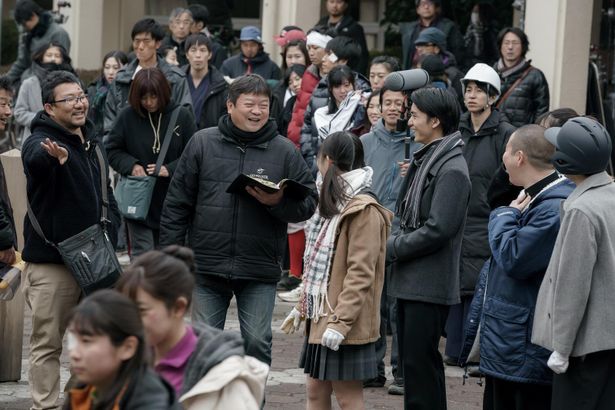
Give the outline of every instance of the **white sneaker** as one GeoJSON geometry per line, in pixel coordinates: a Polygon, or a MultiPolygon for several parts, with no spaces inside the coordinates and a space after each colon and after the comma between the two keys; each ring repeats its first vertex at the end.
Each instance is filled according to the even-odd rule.
{"type": "Polygon", "coordinates": [[[278,294],[278,296],[282,301],[295,303],[299,301],[302,293],[303,291],[303,283],[302,283],[294,289],[290,291],[286,292],[282,292],[278,294]]]}

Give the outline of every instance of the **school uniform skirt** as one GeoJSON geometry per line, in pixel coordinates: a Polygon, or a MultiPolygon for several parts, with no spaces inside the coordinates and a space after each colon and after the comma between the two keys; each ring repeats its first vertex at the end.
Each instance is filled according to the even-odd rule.
{"type": "Polygon", "coordinates": [[[319,344],[312,344],[308,343],[309,337],[310,321],[306,322],[306,334],[300,359],[299,367],[304,369],[304,373],[308,374],[313,378],[320,380],[335,381],[365,380],[377,377],[378,374],[375,342],[361,345],[340,345],[339,350],[335,351],[319,344]]]}

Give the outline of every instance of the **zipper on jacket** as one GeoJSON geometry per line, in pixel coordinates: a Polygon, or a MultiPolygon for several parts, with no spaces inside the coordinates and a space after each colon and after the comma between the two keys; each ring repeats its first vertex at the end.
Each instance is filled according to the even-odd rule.
{"type": "MultiPolygon", "coordinates": [[[[232,226],[231,237],[231,267],[230,272],[228,275],[228,279],[231,280],[234,269],[235,261],[234,259],[236,251],[236,236],[238,213],[238,205],[239,199],[238,195],[234,195],[233,206],[232,226]]],[[[246,151],[246,146],[237,145],[237,148],[241,151],[240,158],[239,169],[239,173],[243,173],[243,169],[246,151]]]]}

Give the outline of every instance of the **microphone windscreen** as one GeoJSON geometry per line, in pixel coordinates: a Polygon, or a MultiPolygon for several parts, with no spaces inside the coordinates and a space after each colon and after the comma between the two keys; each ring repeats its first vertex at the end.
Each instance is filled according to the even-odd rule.
{"type": "Polygon", "coordinates": [[[405,91],[417,89],[423,87],[429,83],[429,74],[424,69],[411,69],[409,70],[399,71],[390,73],[385,79],[384,83],[384,87],[393,91],[405,91]]]}

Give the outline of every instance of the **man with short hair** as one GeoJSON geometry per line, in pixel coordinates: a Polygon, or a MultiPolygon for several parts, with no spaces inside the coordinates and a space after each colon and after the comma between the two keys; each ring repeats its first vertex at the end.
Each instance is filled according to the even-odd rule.
{"type": "Polygon", "coordinates": [[[262,38],[260,29],[254,26],[247,26],[241,29],[240,36],[240,53],[224,61],[221,68],[221,72],[232,79],[247,74],[258,74],[266,80],[279,80],[281,76],[281,72],[277,64],[270,59],[269,54],[264,51],[262,38]]]}
{"type": "MultiPolygon", "coordinates": [[[[95,148],[100,143],[93,131],[93,125],[87,118],[88,100],[77,77],[67,71],[52,71],[41,84],[44,109],[37,114],[31,124],[32,133],[24,143],[22,149],[22,158],[27,184],[27,196],[31,209],[47,239],[54,243],[58,243],[100,222],[102,209],[101,172],[108,173],[108,164],[100,168],[95,148]]],[[[26,302],[32,311],[32,334],[30,339],[29,368],[29,380],[33,402],[32,409],[59,409],[57,403],[60,387],[60,358],[63,346],[62,340],[68,324],[67,319],[70,312],[77,304],[82,294],[81,290],[57,249],[46,242],[35,230],[30,219],[26,217],[24,223],[24,247],[22,257],[26,261],[24,291],[26,302]]],[[[119,213],[110,184],[107,184],[108,199],[109,235],[115,246],[116,229],[119,224],[119,213]]]]}
{"type": "Polygon", "coordinates": [[[186,54],[189,62],[189,66],[185,68],[196,120],[196,124],[198,129],[206,128],[216,126],[220,117],[224,116],[228,89],[228,86],[222,75],[215,66],[211,65],[212,51],[212,42],[204,33],[200,33],[190,35],[185,42],[186,54]]]}
{"type": "Polygon", "coordinates": [[[416,66],[419,60],[419,56],[416,49],[415,42],[422,31],[430,27],[436,27],[444,33],[445,41],[449,49],[455,57],[460,66],[463,66],[465,62],[465,49],[463,37],[456,23],[449,19],[441,16],[442,12],[442,0],[415,0],[417,20],[410,22],[404,22],[400,23],[400,31],[402,42],[402,65],[403,69],[409,69],[416,66]]]}
{"type": "Polygon", "coordinates": [[[104,123],[105,135],[109,133],[119,112],[128,105],[128,95],[132,81],[137,72],[143,68],[158,67],[166,77],[171,87],[171,101],[179,105],[183,105],[192,108],[192,101],[185,73],[180,69],[167,63],[164,59],[157,55],[156,51],[160,46],[161,41],[164,37],[164,30],[154,19],[146,18],[135,23],[131,32],[132,44],[136,55],[136,59],[122,68],[118,72],[115,79],[109,87],[105,104],[104,123]]]}
{"type": "Polygon", "coordinates": [[[203,33],[212,41],[210,64],[214,66],[218,69],[220,69],[223,63],[229,56],[228,49],[219,40],[219,39],[213,36],[207,27],[210,17],[209,11],[207,7],[201,4],[190,4],[187,9],[192,13],[194,22],[190,29],[191,34],[203,33]]]}
{"type": "MultiPolygon", "coordinates": [[[[403,178],[401,165],[406,161],[406,144],[408,144],[408,154],[412,155],[421,145],[414,141],[413,134],[410,141],[406,141],[406,131],[397,131],[397,122],[407,102],[405,92],[390,90],[386,86],[381,89],[379,101],[382,118],[376,122],[371,131],[360,138],[363,145],[365,164],[373,168],[372,188],[380,203],[394,213],[403,178]]],[[[389,322],[392,332],[391,363],[394,382],[389,388],[389,393],[403,395],[403,377],[398,368],[398,333],[396,317],[391,315],[396,312],[395,299],[387,298],[386,291],[381,297],[381,333],[380,338],[376,343],[376,353],[379,361],[377,378],[364,383],[364,387],[383,387],[386,380],[385,374],[384,359],[386,351],[386,329],[389,322]]],[[[394,218],[391,232],[397,232],[399,228],[399,218],[394,218]]],[[[385,290],[390,278],[390,269],[387,269],[385,280],[385,290]]]]}
{"type": "Polygon", "coordinates": [[[171,33],[166,35],[162,40],[160,44],[160,48],[170,48],[175,50],[179,66],[183,66],[189,63],[186,56],[184,43],[191,31],[194,21],[192,13],[189,9],[179,7],[173,9],[169,17],[169,28],[171,33]]]}
{"type": "MultiPolygon", "coordinates": [[[[488,238],[492,254],[481,274],[480,283],[487,283],[484,292],[478,292],[483,308],[480,317],[480,371],[486,375],[486,384],[483,401],[486,408],[495,409],[506,407],[524,409],[549,410],[551,406],[551,391],[552,371],[546,366],[550,352],[527,341],[532,333],[532,324],[537,300],[536,296],[546,271],[560,225],[560,205],[574,189],[574,184],[556,172],[550,160],[555,149],[544,137],[544,128],[538,125],[527,125],[516,130],[509,139],[502,159],[512,184],[523,188],[518,198],[512,201],[510,205],[497,208],[490,213],[488,238]]],[[[470,322],[477,317],[469,317],[470,322]]]]}
{"type": "Polygon", "coordinates": [[[613,236],[615,229],[615,216],[612,208],[615,201],[615,184],[611,175],[606,172],[612,153],[612,140],[606,129],[594,119],[583,117],[574,117],[561,126],[547,129],[545,136],[556,148],[552,160],[556,169],[574,182],[577,186],[561,207],[561,226],[546,273],[539,290],[532,334],[532,342],[552,351],[547,364],[554,371],[552,395],[552,409],[611,409],[615,400],[615,314],[612,303],[615,292],[615,246],[613,236]]]}
{"type": "MultiPolygon", "coordinates": [[[[0,192],[0,262],[7,265],[15,262],[15,241],[14,228],[11,211],[9,206],[8,197],[5,197],[5,192],[0,192]]],[[[0,131],[4,131],[11,116],[12,116],[13,94],[10,81],[7,76],[0,76],[0,131]]],[[[4,172],[2,169],[2,177],[4,178],[4,172]]]]}
{"type": "Polygon", "coordinates": [[[15,83],[24,80],[32,74],[30,68],[32,64],[31,57],[32,53],[37,50],[42,46],[52,41],[59,42],[69,53],[71,42],[68,33],[59,25],[55,22],[52,14],[41,7],[35,2],[31,0],[20,0],[15,6],[14,16],[16,23],[22,27],[25,32],[19,37],[18,54],[17,58],[6,75],[11,83],[15,83]]]}
{"type": "Polygon", "coordinates": [[[270,365],[272,336],[271,323],[276,291],[276,284],[280,278],[288,222],[301,222],[312,216],[316,206],[316,193],[313,179],[299,152],[290,141],[278,134],[275,121],[269,119],[270,89],[262,77],[253,74],[237,78],[230,86],[226,105],[228,113],[220,119],[218,126],[199,131],[193,136],[180,159],[167,193],[160,224],[160,245],[184,244],[186,236],[195,254],[197,284],[193,301],[192,317],[195,322],[203,322],[223,330],[230,299],[236,296],[241,332],[245,342],[246,353],[270,365]],[[295,199],[284,195],[284,189],[270,195],[258,188],[248,187],[244,193],[226,193],[227,188],[240,173],[277,183],[283,179],[290,178],[311,188],[311,193],[303,199],[295,199]]]}
{"type": "Polygon", "coordinates": [[[353,39],[360,48],[360,52],[356,64],[352,65],[354,70],[364,75],[367,73],[369,58],[369,51],[367,47],[364,29],[353,17],[348,14],[349,0],[326,0],[326,7],[328,15],[323,17],[317,22],[316,26],[320,26],[327,27],[333,31],[333,36],[345,36],[353,39]]]}
{"type": "Polygon", "coordinates": [[[471,187],[467,166],[461,147],[463,143],[458,131],[459,107],[453,95],[445,90],[433,88],[421,88],[411,94],[412,103],[408,125],[414,130],[415,141],[425,145],[415,152],[402,185],[396,206],[401,228],[387,240],[387,260],[392,263],[388,295],[397,298],[398,345],[404,380],[404,399],[405,409],[445,410],[447,406],[445,380],[442,357],[438,349],[450,306],[460,302],[459,285],[459,264],[463,231],[471,187]]]}

